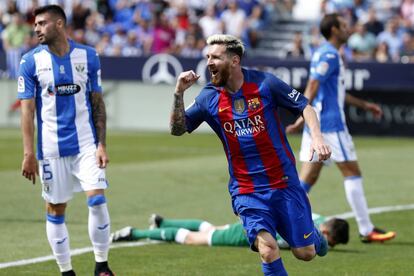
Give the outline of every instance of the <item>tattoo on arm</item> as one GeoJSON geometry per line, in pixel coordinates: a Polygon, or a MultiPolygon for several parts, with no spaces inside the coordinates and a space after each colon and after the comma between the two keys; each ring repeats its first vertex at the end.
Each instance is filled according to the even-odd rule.
{"type": "Polygon", "coordinates": [[[171,134],[176,136],[180,136],[186,132],[185,113],[184,105],[183,94],[174,94],[174,100],[173,107],[170,120],[170,128],[171,134]]]}
{"type": "Polygon", "coordinates": [[[106,145],[106,112],[105,105],[103,99],[102,93],[100,93],[92,92],[90,98],[91,96],[91,100],[92,114],[93,120],[96,131],[98,142],[102,144],[102,145],[106,145]]]}

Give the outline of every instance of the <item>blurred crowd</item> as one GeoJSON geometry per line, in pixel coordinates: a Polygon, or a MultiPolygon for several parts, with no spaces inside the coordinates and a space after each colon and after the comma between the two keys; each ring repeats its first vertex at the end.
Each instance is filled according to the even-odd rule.
{"type": "MultiPolygon", "coordinates": [[[[350,27],[350,36],[347,44],[341,48],[341,52],[345,60],[359,62],[364,61],[391,62],[414,63],[414,0],[322,0],[320,3],[320,11],[319,18],[326,14],[335,12],[341,14],[347,20],[350,27]]],[[[305,33],[297,32],[294,37],[293,41],[288,46],[287,56],[310,58],[311,54],[323,41],[319,31],[318,22],[317,22],[305,33]]]]}
{"type": "MultiPolygon", "coordinates": [[[[63,7],[68,17],[68,32],[73,40],[93,46],[101,55],[130,57],[163,53],[169,53],[184,57],[202,57],[205,46],[205,38],[214,33],[229,33],[241,38],[248,48],[256,48],[263,37],[266,29],[279,19],[295,20],[291,12],[300,1],[296,0],[117,0],[2,0],[0,4],[0,27],[1,37],[0,50],[5,51],[11,77],[16,74],[15,69],[11,68],[20,58],[22,54],[37,45],[37,39],[32,30],[33,18],[32,12],[36,7],[48,4],[58,4],[63,7]]],[[[337,12],[343,14],[351,26],[352,32],[347,46],[342,51],[347,60],[361,61],[374,60],[381,62],[414,62],[414,0],[306,0],[316,2],[320,7],[321,18],[324,13],[337,12]]],[[[286,56],[309,58],[310,54],[322,41],[316,22],[314,27],[305,32],[296,32],[292,41],[287,47],[286,56]]]]}

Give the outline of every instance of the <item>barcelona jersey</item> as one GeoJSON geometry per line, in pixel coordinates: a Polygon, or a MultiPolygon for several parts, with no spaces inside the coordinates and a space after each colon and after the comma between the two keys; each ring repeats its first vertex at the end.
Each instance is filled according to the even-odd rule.
{"type": "Polygon", "coordinates": [[[307,104],[307,99],[300,93],[283,82],[272,74],[243,68],[244,82],[241,88],[235,93],[229,93],[224,88],[215,86],[211,84],[207,84],[196,98],[193,104],[186,109],[186,124],[188,132],[192,132],[203,122],[207,122],[221,140],[228,161],[230,178],[229,189],[231,195],[244,194],[266,191],[298,184],[298,178],[295,166],[295,159],[287,139],[278,114],[279,107],[284,107],[296,115],[300,115],[307,104]]]}
{"type": "Polygon", "coordinates": [[[102,92],[100,76],[101,72],[99,58],[96,52],[93,48],[69,41],[70,51],[65,55],[60,57],[50,52],[47,45],[41,45],[24,55],[21,61],[18,80],[18,99],[35,99],[38,137],[37,154],[38,160],[75,155],[96,147],[97,142],[94,124],[93,125],[90,98],[90,92],[102,92]]]}

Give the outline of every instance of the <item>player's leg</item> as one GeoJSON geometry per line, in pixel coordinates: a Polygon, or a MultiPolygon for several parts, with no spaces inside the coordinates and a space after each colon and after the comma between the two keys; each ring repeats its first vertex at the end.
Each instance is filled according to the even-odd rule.
{"type": "Polygon", "coordinates": [[[304,190],[299,187],[299,185],[292,185],[273,193],[272,202],[277,223],[277,230],[280,236],[290,245],[292,252],[296,258],[306,261],[312,260],[317,253],[320,257],[326,255],[328,247],[326,239],[319,230],[313,223],[312,219],[311,208],[308,197],[304,190]]]}
{"type": "Polygon", "coordinates": [[[152,214],[150,217],[149,221],[150,225],[150,228],[170,228],[168,227],[177,228],[182,228],[187,229],[191,231],[196,231],[207,232],[215,228],[214,227],[210,222],[209,224],[209,222],[197,219],[171,219],[165,218],[157,214],[152,214]]]}
{"type": "Polygon", "coordinates": [[[263,230],[258,233],[255,243],[255,246],[258,250],[262,263],[262,270],[265,276],[268,275],[279,275],[281,276],[288,275],[285,269],[282,261],[277,243],[275,239],[271,234],[263,230]]]}
{"type": "Polygon", "coordinates": [[[73,197],[73,178],[70,173],[70,157],[64,157],[62,158],[56,158],[48,160],[43,160],[39,161],[39,172],[42,185],[42,196],[46,202],[46,234],[54,256],[62,275],[74,275],[71,263],[69,234],[66,226],[65,219],[66,202],[67,202],[73,197]]]}
{"type": "Polygon", "coordinates": [[[300,179],[300,184],[304,190],[308,193],[309,193],[311,189],[318,179],[323,166],[323,163],[317,162],[319,163],[313,162],[302,162],[302,163],[299,175],[300,179]]]}
{"type": "Polygon", "coordinates": [[[253,251],[259,252],[262,263],[262,270],[265,275],[288,275],[283,265],[275,238],[276,236],[276,226],[268,207],[270,194],[257,194],[236,195],[233,199],[233,209],[236,214],[238,214],[242,222],[250,246],[253,251]]]}
{"type": "Polygon", "coordinates": [[[78,191],[84,191],[87,197],[87,203],[89,211],[88,222],[88,232],[93,248],[96,262],[95,269],[95,276],[102,272],[113,275],[108,266],[108,258],[110,239],[110,218],[104,192],[108,185],[105,174],[105,170],[98,167],[96,161],[95,150],[89,150],[81,153],[74,157],[72,164],[72,173],[77,180],[75,185],[78,191]]]}
{"type": "Polygon", "coordinates": [[[74,275],[72,269],[70,251],[69,234],[66,226],[65,219],[65,215],[66,203],[56,204],[46,203],[47,217],[46,226],[46,230],[48,241],[50,245],[58,266],[62,275],[74,275]]]}
{"type": "Polygon", "coordinates": [[[301,187],[308,193],[309,193],[311,189],[318,179],[322,168],[324,163],[318,162],[310,162],[310,151],[311,147],[312,139],[310,135],[307,131],[303,131],[302,137],[301,146],[299,157],[302,163],[299,175],[301,187]]]}

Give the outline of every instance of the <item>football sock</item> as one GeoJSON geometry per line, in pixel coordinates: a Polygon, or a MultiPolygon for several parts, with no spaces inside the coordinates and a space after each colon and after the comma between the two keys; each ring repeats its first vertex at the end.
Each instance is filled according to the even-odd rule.
{"type": "Polygon", "coordinates": [[[307,192],[305,193],[309,193],[312,187],[313,186],[308,183],[301,180],[300,179],[300,184],[302,188],[307,192]]]}
{"type": "Polygon", "coordinates": [[[200,226],[202,225],[204,221],[200,220],[195,220],[189,219],[185,220],[179,219],[163,219],[160,224],[160,228],[174,227],[175,228],[184,228],[193,231],[198,231],[200,230],[200,226]]]}
{"type": "Polygon", "coordinates": [[[364,194],[362,177],[358,176],[345,177],[344,183],[345,191],[348,202],[355,216],[359,231],[361,235],[366,236],[372,231],[374,227],[371,221],[369,216],[367,202],[364,194]]]}
{"type": "Polygon", "coordinates": [[[263,263],[262,261],[262,270],[265,276],[286,276],[288,275],[283,265],[282,259],[280,258],[270,263],[263,263]]]}
{"type": "Polygon", "coordinates": [[[66,272],[72,270],[70,253],[69,238],[68,232],[64,221],[65,219],[64,215],[53,215],[47,214],[46,229],[47,237],[52,250],[54,256],[61,272],[66,272]]]}
{"type": "Polygon", "coordinates": [[[174,228],[170,227],[168,228],[159,228],[146,230],[136,229],[132,229],[132,239],[135,240],[147,238],[154,240],[173,241],[175,241],[175,237],[179,229],[180,228],[174,228]]]}
{"type": "Polygon", "coordinates": [[[96,262],[106,262],[108,259],[109,244],[110,230],[110,220],[106,202],[104,195],[96,195],[88,198],[89,213],[88,224],[89,236],[92,243],[96,262]]]}

